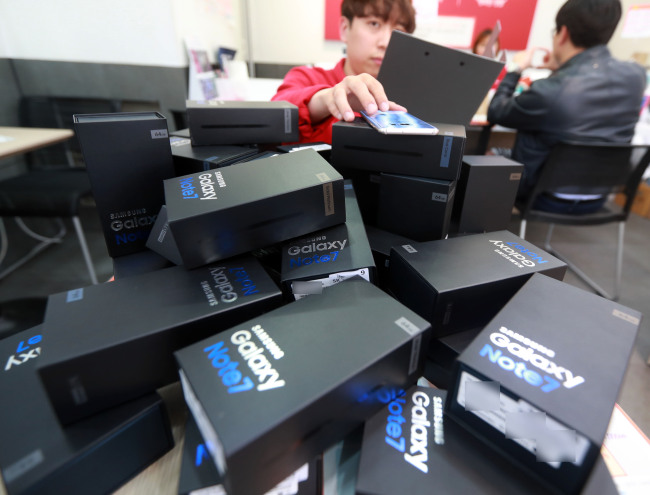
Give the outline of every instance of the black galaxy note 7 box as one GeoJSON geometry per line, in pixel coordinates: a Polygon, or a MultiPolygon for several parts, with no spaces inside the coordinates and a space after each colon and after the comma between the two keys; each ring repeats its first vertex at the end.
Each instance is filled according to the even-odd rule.
{"type": "Polygon", "coordinates": [[[282,101],[236,101],[214,100],[186,100],[186,110],[192,145],[221,145],[295,142],[299,140],[298,115],[298,107],[288,102],[282,101]]]}
{"type": "Polygon", "coordinates": [[[472,329],[444,336],[439,338],[431,339],[428,355],[424,366],[423,377],[437,387],[445,390],[449,389],[451,383],[454,364],[456,359],[478,335],[483,327],[476,329],[472,329]]]}
{"type": "Polygon", "coordinates": [[[281,278],[283,287],[293,298],[298,299],[307,295],[321,293],[323,288],[358,275],[370,282],[375,282],[375,270],[374,261],[354,192],[351,182],[346,181],[344,188],[346,212],[346,223],[315,232],[307,237],[289,241],[282,246],[282,259],[281,278]]]}
{"type": "Polygon", "coordinates": [[[181,267],[173,267],[107,283],[55,294],[49,297],[44,321],[53,339],[51,350],[39,365],[40,376],[61,422],[67,424],[170,383],[179,378],[172,352],[283,304],[281,292],[254,257],[248,255],[189,271],[181,267]]]}
{"type": "Polygon", "coordinates": [[[172,448],[174,443],[164,403],[158,395],[153,393],[126,403],[64,428],[59,424],[35,369],[39,361],[52,352],[55,339],[44,325],[23,331],[0,341],[0,354],[4,370],[0,377],[0,392],[3,402],[0,412],[0,468],[8,495],[29,494],[54,494],[71,493],[100,494],[112,492],[172,448]]]}
{"type": "Polygon", "coordinates": [[[410,239],[378,228],[371,225],[365,224],[366,232],[375,263],[377,275],[377,285],[384,290],[388,290],[390,257],[390,251],[393,246],[406,245],[410,245],[414,246],[418,243],[410,239]]]}
{"type": "Polygon", "coordinates": [[[351,180],[354,188],[358,203],[364,222],[368,225],[376,225],[377,217],[377,213],[379,206],[379,189],[381,181],[381,174],[363,170],[347,169],[338,169],[346,180],[351,180]]]}
{"type": "Polygon", "coordinates": [[[455,420],[519,467],[537,476],[540,481],[566,493],[578,493],[598,457],[623,380],[642,316],[639,312],[562,282],[536,274],[516,294],[457,359],[453,380],[446,403],[446,411],[455,420]]]}
{"type": "MultiPolygon", "coordinates": [[[[389,404],[365,424],[356,487],[357,495],[432,494],[534,494],[545,495],[553,492],[504,458],[494,455],[492,450],[443,413],[447,393],[441,390],[416,386],[409,389],[406,394],[393,398],[389,404]]],[[[599,458],[583,494],[588,495],[618,494],[603,458],[599,458]]]]}
{"type": "Polygon", "coordinates": [[[332,142],[331,163],[336,167],[384,172],[453,181],[458,178],[466,137],[465,128],[461,125],[434,123],[439,129],[439,133],[433,136],[413,135],[385,135],[378,132],[362,119],[359,118],[352,122],[339,121],[332,126],[332,142]]]}
{"type": "Polygon", "coordinates": [[[277,150],[284,153],[291,152],[295,152],[301,150],[308,149],[312,149],[320,154],[326,160],[330,161],[331,155],[331,144],[326,143],[322,142],[313,142],[309,143],[298,143],[282,145],[276,147],[277,150]]]}
{"type": "Polygon", "coordinates": [[[215,146],[192,146],[190,139],[172,136],[170,142],[175,172],[175,176],[181,176],[230,165],[251,157],[259,153],[258,149],[253,146],[219,145],[215,146]]]}
{"type": "Polygon", "coordinates": [[[168,260],[177,265],[182,265],[182,258],[176,242],[170,229],[169,224],[166,205],[162,205],[148,238],[146,245],[147,248],[168,260]]]}
{"type": "Polygon", "coordinates": [[[157,112],[74,115],[75,132],[81,147],[103,231],[109,255],[114,257],[144,250],[146,241],[160,207],[164,204],[163,180],[175,177],[166,118],[157,112]]]}
{"type": "Polygon", "coordinates": [[[380,228],[417,241],[427,241],[443,239],[447,236],[451,217],[456,187],[456,181],[451,181],[394,174],[380,173],[379,198],[376,225],[380,228]]]}
{"type": "Polygon", "coordinates": [[[449,234],[457,234],[480,233],[507,229],[511,221],[512,211],[523,170],[522,164],[501,156],[465,156],[463,158],[460,176],[458,181],[449,234]]]}
{"type": "Polygon", "coordinates": [[[131,276],[138,275],[174,266],[174,264],[166,258],[150,250],[140,252],[118,257],[113,259],[113,275],[115,279],[120,279],[131,276]]]}
{"type": "MultiPolygon", "coordinates": [[[[178,495],[225,494],[221,477],[211,457],[194,419],[190,413],[186,422],[178,490],[178,495]]],[[[264,495],[321,495],[321,465],[320,456],[309,463],[305,463],[295,472],[290,475],[264,495]]]]}
{"type": "Polygon", "coordinates": [[[180,366],[180,374],[186,400],[222,476],[227,492],[232,495],[262,493],[332,445],[379,410],[378,392],[386,387],[404,387],[414,383],[421,374],[421,365],[430,327],[427,322],[373,285],[361,279],[351,279],[324,289],[322,295],[303,298],[175,353],[180,366]]]}
{"type": "Polygon", "coordinates": [[[395,297],[432,324],[434,338],[461,331],[480,327],[489,321],[530,277],[534,273],[539,272],[559,280],[563,279],[566,269],[566,264],[542,250],[508,231],[500,231],[491,233],[471,235],[410,245],[394,246],[391,251],[389,274],[389,287],[395,297]]]}
{"type": "Polygon", "coordinates": [[[164,181],[168,221],[184,265],[188,269],[286,240],[345,222],[346,218],[342,176],[313,150],[302,150],[210,171],[164,181]]]}

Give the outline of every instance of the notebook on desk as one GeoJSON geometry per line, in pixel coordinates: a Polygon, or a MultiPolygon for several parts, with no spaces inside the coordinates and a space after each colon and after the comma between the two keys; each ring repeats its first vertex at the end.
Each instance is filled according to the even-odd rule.
{"type": "Polygon", "coordinates": [[[468,125],[504,65],[502,62],[432,43],[399,31],[393,31],[378,77],[384,88],[389,99],[407,107],[409,112],[426,121],[454,124],[468,125]]]}

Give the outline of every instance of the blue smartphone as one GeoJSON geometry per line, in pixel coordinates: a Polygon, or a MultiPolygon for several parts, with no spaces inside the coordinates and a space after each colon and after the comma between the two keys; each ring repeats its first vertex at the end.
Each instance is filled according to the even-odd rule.
{"type": "Polygon", "coordinates": [[[422,135],[435,135],[439,132],[438,128],[417,118],[409,113],[402,111],[380,111],[372,115],[369,115],[362,111],[360,113],[367,122],[379,132],[385,134],[397,134],[401,135],[405,134],[422,135]]]}

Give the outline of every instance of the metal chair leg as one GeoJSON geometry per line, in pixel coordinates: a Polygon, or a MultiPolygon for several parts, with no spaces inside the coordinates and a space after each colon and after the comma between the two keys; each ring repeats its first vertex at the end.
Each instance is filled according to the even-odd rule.
{"type": "MultiPolygon", "coordinates": [[[[0,272],[0,280],[4,278],[33,258],[42,251],[53,244],[60,243],[65,235],[67,231],[63,222],[59,217],[55,219],[59,226],[59,232],[52,237],[46,237],[34,232],[26,226],[23,221],[16,216],[16,221],[20,228],[28,235],[34,239],[40,241],[31,251],[0,272]]],[[[79,218],[79,217],[71,217],[73,222],[84,258],[91,280],[92,284],[98,284],[96,273],[92,261],[86,240],[79,218]]],[[[0,219],[0,263],[4,260],[8,240],[2,219],[0,219]]]]}
{"type": "Polygon", "coordinates": [[[525,219],[521,219],[520,224],[520,229],[519,236],[521,239],[525,239],[526,228],[527,222],[525,219]]]}
{"type": "Polygon", "coordinates": [[[547,232],[544,243],[544,248],[549,252],[552,248],[550,244],[551,238],[555,224],[551,223],[550,222],[547,232]]]}
{"type": "Polygon", "coordinates": [[[92,261],[83,230],[80,222],[79,217],[75,216],[72,219],[79,241],[84,257],[87,268],[93,285],[99,284],[97,278],[92,261]]]}
{"type": "Polygon", "coordinates": [[[551,246],[550,242],[554,224],[549,224],[549,228],[545,240],[544,246],[545,250],[567,264],[568,268],[575,273],[575,275],[586,283],[590,287],[601,296],[614,301],[618,300],[620,296],[620,290],[622,275],[622,266],[624,242],[624,222],[619,222],[615,274],[614,289],[612,295],[605,290],[583,271],[573,263],[551,246]]]}
{"type": "Polygon", "coordinates": [[[620,296],[620,290],[622,282],[622,270],[623,260],[624,242],[625,226],[625,222],[619,222],[618,229],[617,255],[616,266],[615,282],[613,298],[614,302],[618,300],[620,296]]]}
{"type": "MultiPolygon", "coordinates": [[[[55,218],[59,226],[59,231],[52,237],[42,236],[34,232],[26,226],[19,217],[15,217],[16,222],[23,232],[34,239],[40,242],[35,246],[26,254],[0,272],[0,280],[4,278],[32,259],[42,251],[53,244],[60,243],[66,232],[66,228],[60,218],[55,218]]],[[[4,222],[0,227],[0,242],[3,246],[2,253],[0,257],[0,263],[3,261],[6,254],[6,248],[8,244],[8,240],[4,226],[4,222]]]]}

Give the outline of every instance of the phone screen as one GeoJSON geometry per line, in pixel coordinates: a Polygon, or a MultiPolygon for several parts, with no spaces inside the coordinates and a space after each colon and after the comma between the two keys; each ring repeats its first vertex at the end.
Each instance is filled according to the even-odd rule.
{"type": "Polygon", "coordinates": [[[402,111],[393,111],[377,112],[371,116],[362,111],[361,114],[367,122],[380,132],[386,134],[421,134],[434,135],[438,133],[438,129],[434,126],[421,120],[409,113],[402,111]]]}

